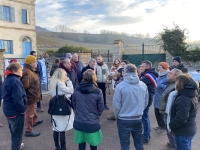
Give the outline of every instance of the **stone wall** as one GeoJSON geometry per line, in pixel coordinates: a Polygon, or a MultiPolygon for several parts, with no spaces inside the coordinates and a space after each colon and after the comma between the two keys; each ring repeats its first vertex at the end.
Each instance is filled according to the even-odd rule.
{"type": "MultiPolygon", "coordinates": [[[[182,60],[182,62],[186,68],[190,71],[191,70],[195,70],[200,69],[200,60],[196,62],[188,61],[186,61],[182,60]]],[[[166,53],[166,62],[168,62],[171,67],[173,64],[173,58],[174,58],[167,50],[166,53]]]]}
{"type": "Polygon", "coordinates": [[[4,49],[0,49],[0,74],[2,77],[3,79],[4,73],[4,49]]]}

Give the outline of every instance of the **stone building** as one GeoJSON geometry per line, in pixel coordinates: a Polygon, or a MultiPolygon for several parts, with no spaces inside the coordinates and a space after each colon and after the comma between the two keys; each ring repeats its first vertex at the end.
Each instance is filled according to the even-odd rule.
{"type": "Polygon", "coordinates": [[[35,14],[35,0],[0,0],[0,49],[5,49],[4,53],[4,57],[7,58],[24,58],[33,50],[37,51],[36,40],[36,35],[35,14]]]}

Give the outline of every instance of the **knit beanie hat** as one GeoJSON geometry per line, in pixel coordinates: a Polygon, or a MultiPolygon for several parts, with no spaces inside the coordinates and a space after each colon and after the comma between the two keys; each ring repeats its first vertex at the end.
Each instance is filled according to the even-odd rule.
{"type": "Polygon", "coordinates": [[[181,57],[180,56],[176,56],[176,58],[175,56],[173,60],[175,60],[180,63],[181,63],[181,57]]]}
{"type": "Polygon", "coordinates": [[[169,64],[165,62],[161,62],[157,65],[161,66],[166,70],[170,69],[169,68],[169,64]]]}
{"type": "Polygon", "coordinates": [[[29,64],[29,65],[34,62],[36,61],[36,57],[32,55],[28,55],[25,59],[25,64],[29,64]]]}
{"type": "Polygon", "coordinates": [[[71,53],[66,53],[66,58],[72,58],[72,57],[71,53]]]}
{"type": "Polygon", "coordinates": [[[10,62],[10,63],[15,62],[17,62],[17,59],[13,58],[15,59],[11,59],[10,62]]]}

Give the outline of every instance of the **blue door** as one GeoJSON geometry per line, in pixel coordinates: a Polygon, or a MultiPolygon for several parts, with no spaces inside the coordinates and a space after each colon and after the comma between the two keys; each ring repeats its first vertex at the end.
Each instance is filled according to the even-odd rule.
{"type": "Polygon", "coordinates": [[[32,44],[30,38],[26,37],[25,37],[22,42],[22,58],[24,58],[28,55],[30,55],[30,53],[32,50],[32,44]]]}

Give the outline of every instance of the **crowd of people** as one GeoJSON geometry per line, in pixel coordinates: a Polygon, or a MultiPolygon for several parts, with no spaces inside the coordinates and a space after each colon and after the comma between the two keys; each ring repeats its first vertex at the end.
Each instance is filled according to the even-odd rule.
{"type": "MultiPolygon", "coordinates": [[[[66,145],[65,132],[74,128],[74,142],[78,144],[79,150],[86,150],[86,143],[90,143],[90,150],[97,150],[97,146],[102,142],[102,134],[100,120],[100,116],[104,110],[109,110],[106,99],[106,87],[109,82],[114,90],[113,101],[113,114],[106,119],[116,121],[120,142],[121,150],[129,150],[130,142],[130,133],[134,141],[135,150],[143,150],[143,144],[149,144],[151,137],[151,127],[149,115],[149,109],[153,103],[155,115],[158,126],[154,128],[158,134],[166,134],[168,138],[167,144],[171,150],[191,150],[192,140],[197,130],[196,122],[195,122],[198,104],[198,97],[197,89],[199,85],[187,72],[187,70],[181,62],[181,58],[177,55],[173,60],[173,66],[170,67],[167,62],[159,62],[157,70],[152,67],[152,63],[148,60],[142,61],[140,66],[137,67],[126,60],[115,59],[110,69],[104,61],[102,56],[98,55],[96,59],[90,59],[87,66],[84,67],[83,63],[79,60],[78,54],[73,54],[67,53],[65,59],[61,61],[57,58],[52,66],[50,73],[51,77],[49,88],[50,94],[53,98],[56,94],[56,87],[58,90],[58,95],[66,95],[71,101],[71,107],[72,111],[71,115],[52,115],[53,123],[52,122],[53,137],[56,150],[67,150],[66,145]]],[[[36,110],[43,112],[40,101],[42,100],[40,81],[40,68],[35,56],[37,52],[33,52],[25,58],[25,65],[23,69],[17,62],[11,62],[6,71],[6,77],[2,86],[3,111],[7,119],[11,135],[12,150],[20,150],[24,145],[22,142],[23,129],[25,125],[25,137],[31,137],[40,136],[39,132],[33,131],[33,127],[40,125],[43,121],[38,119],[36,110]]]]}

